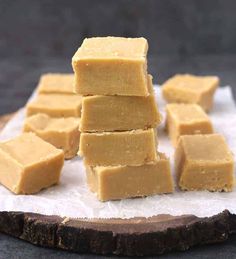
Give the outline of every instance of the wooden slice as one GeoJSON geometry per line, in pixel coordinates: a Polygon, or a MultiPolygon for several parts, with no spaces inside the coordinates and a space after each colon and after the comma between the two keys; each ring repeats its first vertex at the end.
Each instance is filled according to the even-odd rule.
{"type": "MultiPolygon", "coordinates": [[[[226,210],[212,217],[199,218],[193,215],[174,216],[168,215],[159,215],[147,218],[117,219],[76,219],[64,218],[56,216],[48,216],[34,213],[12,212],[0,212],[0,231],[13,236],[24,240],[36,245],[67,250],[82,253],[89,253],[109,255],[113,254],[117,255],[138,256],[163,254],[170,251],[179,250],[184,251],[195,245],[200,245],[226,241],[230,235],[236,232],[236,216],[226,210]]],[[[0,127],[2,127],[12,115],[7,115],[0,118],[0,127]]]]}

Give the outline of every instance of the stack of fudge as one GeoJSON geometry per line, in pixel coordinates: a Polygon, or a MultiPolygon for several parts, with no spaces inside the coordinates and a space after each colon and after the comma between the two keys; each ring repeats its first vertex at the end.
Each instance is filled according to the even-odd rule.
{"type": "Polygon", "coordinates": [[[75,87],[78,94],[83,95],[80,127],[81,135],[79,153],[83,158],[87,174],[87,181],[91,191],[96,192],[98,199],[102,201],[173,192],[173,181],[171,177],[169,161],[164,154],[157,152],[157,139],[156,128],[161,120],[156,103],[152,82],[152,76],[147,74],[147,58],[148,42],[143,38],[98,37],[84,40],[81,46],[72,58],[72,64],[75,75],[75,87]]]}
{"type": "Polygon", "coordinates": [[[37,94],[35,99],[31,102],[27,104],[27,117],[24,124],[24,132],[33,132],[38,136],[56,147],[63,150],[65,155],[65,159],[71,159],[78,154],[80,136],[79,127],[81,112],[81,96],[74,93],[74,75],[72,74],[49,73],[41,76],[37,89],[37,94]]]}

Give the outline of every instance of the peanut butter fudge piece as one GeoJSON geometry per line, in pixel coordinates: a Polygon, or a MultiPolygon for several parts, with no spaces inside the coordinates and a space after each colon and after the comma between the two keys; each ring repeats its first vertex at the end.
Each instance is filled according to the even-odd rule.
{"type": "Polygon", "coordinates": [[[38,91],[41,95],[41,93],[52,94],[58,93],[65,94],[75,94],[74,89],[74,74],[67,74],[53,73],[49,73],[47,74],[43,74],[40,78],[40,80],[38,86],[38,91]]]}
{"type": "Polygon", "coordinates": [[[157,126],[161,121],[161,117],[158,111],[157,105],[155,99],[155,95],[153,89],[152,78],[149,74],[148,81],[149,95],[144,97],[118,96],[88,96],[82,98],[82,109],[80,129],[82,132],[105,131],[122,131],[136,129],[146,129],[151,127],[153,128],[157,126]]]}
{"type": "Polygon", "coordinates": [[[34,132],[38,136],[56,147],[63,150],[65,155],[65,159],[70,159],[77,155],[79,147],[80,134],[79,129],[79,125],[80,119],[72,117],[64,118],[52,118],[45,114],[37,114],[30,117],[26,118],[24,126],[24,132],[34,132]]]}
{"type": "Polygon", "coordinates": [[[8,141],[0,143],[0,183],[16,194],[32,194],[38,192],[42,189],[58,183],[59,182],[60,174],[64,161],[64,154],[62,150],[56,148],[43,140],[32,133],[24,133],[21,135],[8,141]]]}
{"type": "Polygon", "coordinates": [[[194,104],[168,104],[166,107],[167,114],[166,125],[167,131],[168,129],[169,136],[172,142],[173,146],[176,146],[178,139],[180,135],[206,134],[213,133],[213,129],[212,124],[209,118],[202,108],[198,105],[194,104]]]}
{"type": "Polygon", "coordinates": [[[174,189],[173,181],[170,170],[170,165],[169,161],[164,154],[158,153],[160,159],[153,164],[147,164],[139,166],[111,166],[105,167],[101,166],[95,167],[86,166],[87,180],[88,184],[92,192],[96,193],[99,200],[103,201],[146,196],[150,195],[168,193],[172,193],[174,189]]]}
{"type": "Polygon", "coordinates": [[[158,159],[156,148],[157,148],[157,144],[156,129],[149,129],[147,130],[140,130],[117,132],[91,133],[81,133],[79,153],[84,159],[85,165],[98,166],[123,165],[141,165],[147,163],[151,163],[157,161],[158,159]]]}
{"type": "Polygon", "coordinates": [[[219,84],[219,78],[216,76],[197,76],[186,74],[178,74],[166,81],[162,86],[162,90],[163,96],[167,102],[172,103],[195,103],[200,105],[205,111],[209,111],[213,105],[213,98],[215,91],[219,84]]]}
{"type": "Polygon", "coordinates": [[[37,96],[35,100],[27,104],[27,116],[31,116],[38,113],[44,113],[52,117],[80,117],[81,115],[81,111],[82,97],[78,95],[58,94],[41,94],[37,96]]]}
{"type": "Polygon", "coordinates": [[[234,162],[233,157],[223,137],[218,134],[212,134],[208,135],[190,135],[180,136],[175,155],[175,164],[179,187],[183,190],[190,190],[188,191],[197,190],[222,191],[228,192],[233,190],[234,182],[234,162]]]}
{"type": "Polygon", "coordinates": [[[81,46],[74,55],[72,59],[72,64],[75,75],[75,85],[77,93],[83,95],[115,95],[138,96],[148,96],[147,81],[147,63],[146,56],[148,48],[147,40],[143,38],[102,37],[96,37],[94,38],[88,38],[84,40],[81,46]]]}

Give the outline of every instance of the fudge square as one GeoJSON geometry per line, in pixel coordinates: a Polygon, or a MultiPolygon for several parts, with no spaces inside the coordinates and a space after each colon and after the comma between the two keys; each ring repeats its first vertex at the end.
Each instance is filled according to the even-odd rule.
{"type": "Polygon", "coordinates": [[[225,139],[220,134],[212,134],[208,135],[190,135],[180,136],[178,144],[175,154],[175,164],[179,187],[183,190],[190,190],[188,191],[197,190],[222,191],[228,192],[233,190],[234,184],[234,161],[233,156],[226,143],[225,139]]]}
{"type": "Polygon", "coordinates": [[[213,105],[213,98],[215,91],[219,84],[219,78],[216,76],[197,76],[186,74],[178,74],[166,81],[162,86],[162,90],[163,96],[167,102],[172,103],[195,103],[200,105],[205,111],[209,111],[213,105]]]}
{"type": "Polygon", "coordinates": [[[209,118],[202,108],[196,104],[167,104],[166,109],[167,113],[166,124],[166,128],[169,134],[173,146],[176,146],[178,139],[180,135],[206,134],[213,133],[213,127],[211,122],[209,118]]]}
{"type": "Polygon", "coordinates": [[[161,116],[158,110],[156,102],[152,82],[152,78],[150,74],[148,77],[148,82],[149,96],[99,96],[101,95],[82,97],[82,108],[81,121],[80,128],[81,132],[91,132],[95,131],[99,132],[106,131],[123,131],[127,130],[140,129],[155,128],[161,121],[161,116]]]}
{"type": "Polygon", "coordinates": [[[32,133],[24,133],[21,135],[8,141],[0,143],[0,183],[16,194],[32,194],[38,192],[42,189],[58,183],[59,182],[60,174],[64,161],[64,154],[62,150],[56,148],[43,140],[32,133]]]}
{"type": "Polygon", "coordinates": [[[157,147],[157,138],[155,129],[152,128],[147,130],[139,130],[116,132],[92,133],[81,133],[79,153],[84,159],[85,165],[98,166],[123,165],[140,165],[157,161],[158,157],[156,149],[157,147]]]}
{"type": "Polygon", "coordinates": [[[63,150],[65,155],[65,159],[70,159],[77,155],[79,147],[80,135],[79,128],[80,118],[71,117],[65,118],[52,118],[45,114],[36,114],[32,116],[27,118],[26,119],[24,125],[24,132],[34,132],[38,136],[56,147],[63,150]]]}
{"type": "Polygon", "coordinates": [[[31,116],[38,113],[44,113],[52,117],[80,117],[81,113],[82,97],[78,95],[58,94],[41,94],[37,96],[35,100],[27,104],[26,108],[27,114],[27,116],[31,116]]]}
{"type": "Polygon", "coordinates": [[[88,184],[91,191],[96,193],[99,200],[103,201],[145,196],[157,194],[170,193],[174,192],[174,186],[173,181],[170,170],[170,165],[169,161],[164,154],[158,153],[160,159],[156,162],[152,164],[147,164],[139,166],[124,166],[92,167],[88,166],[86,167],[87,179],[88,184]]]}
{"type": "Polygon", "coordinates": [[[94,38],[88,38],[84,40],[81,46],[74,55],[72,59],[72,66],[75,73],[75,86],[77,94],[86,95],[117,95],[140,96],[148,96],[147,81],[147,61],[146,57],[148,48],[147,40],[143,38],[102,37],[96,37],[94,38]]]}
{"type": "Polygon", "coordinates": [[[38,93],[44,93],[51,94],[55,93],[68,94],[75,94],[74,89],[74,74],[70,74],[52,73],[46,73],[48,74],[43,74],[40,78],[38,86],[38,93]]]}

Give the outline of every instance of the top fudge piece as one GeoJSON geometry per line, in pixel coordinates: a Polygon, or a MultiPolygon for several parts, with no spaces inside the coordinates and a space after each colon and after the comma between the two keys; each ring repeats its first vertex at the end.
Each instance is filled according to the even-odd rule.
{"type": "Polygon", "coordinates": [[[175,164],[179,185],[182,190],[198,190],[221,191],[232,191],[234,184],[234,161],[233,156],[224,138],[219,134],[211,134],[207,135],[190,135],[180,136],[178,144],[175,154],[175,164]]]}
{"type": "Polygon", "coordinates": [[[72,64],[75,75],[75,88],[76,92],[82,95],[114,95],[137,96],[146,96],[149,94],[147,86],[147,62],[146,58],[148,47],[147,39],[141,38],[104,37],[103,37],[97,37],[93,38],[89,38],[84,40],[81,46],[74,55],[72,59],[72,64]]]}
{"type": "Polygon", "coordinates": [[[43,189],[59,182],[60,174],[64,161],[64,154],[62,150],[56,148],[43,140],[32,133],[23,133],[23,134],[13,139],[0,143],[0,183],[5,186],[13,192],[17,194],[30,194],[35,193],[43,189]]]}
{"type": "Polygon", "coordinates": [[[38,92],[41,93],[45,93],[49,94],[53,93],[70,94],[75,94],[74,91],[74,74],[67,74],[53,73],[49,73],[47,74],[43,74],[40,78],[40,80],[38,86],[38,92]]]}
{"type": "Polygon", "coordinates": [[[163,95],[167,102],[174,103],[195,103],[200,105],[205,111],[209,111],[212,107],[213,103],[213,96],[215,91],[219,84],[219,78],[216,76],[197,76],[186,74],[182,74],[184,75],[178,74],[180,75],[176,75],[168,80],[162,85],[162,89],[163,95]]]}

